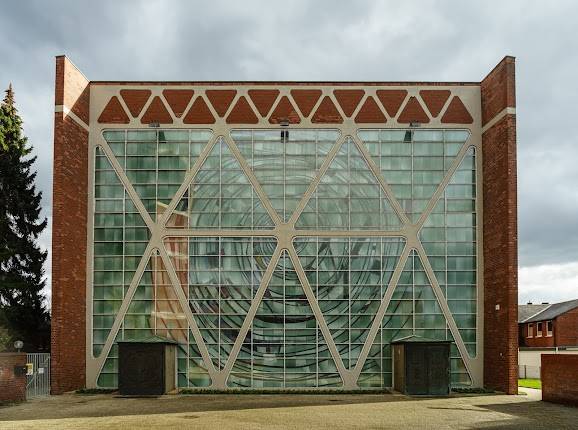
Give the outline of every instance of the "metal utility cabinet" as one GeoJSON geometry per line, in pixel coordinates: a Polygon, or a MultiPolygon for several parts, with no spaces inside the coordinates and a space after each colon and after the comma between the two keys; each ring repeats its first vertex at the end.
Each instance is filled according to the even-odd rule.
{"type": "Polygon", "coordinates": [[[450,395],[450,349],[451,341],[429,339],[414,335],[392,341],[394,376],[394,390],[409,395],[428,395],[437,396],[450,395]]]}
{"type": "Polygon", "coordinates": [[[143,340],[131,340],[119,341],[119,362],[118,387],[120,395],[163,395],[176,389],[176,342],[158,336],[154,336],[143,340]]]}

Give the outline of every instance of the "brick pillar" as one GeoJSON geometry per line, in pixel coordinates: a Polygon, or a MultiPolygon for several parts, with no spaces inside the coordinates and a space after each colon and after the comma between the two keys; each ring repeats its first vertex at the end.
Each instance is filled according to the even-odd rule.
{"type": "Polygon", "coordinates": [[[541,354],[541,361],[542,400],[545,401],[578,406],[578,355],[574,354],[541,354]]]}
{"type": "Polygon", "coordinates": [[[89,82],[65,56],[58,56],[56,61],[55,114],[53,182],[52,270],[51,388],[53,395],[85,387],[85,375],[86,327],[85,314],[87,223],[88,147],[89,99],[89,82]]]}
{"type": "Polygon", "coordinates": [[[483,182],[484,307],[484,385],[511,394],[517,394],[517,360],[518,338],[517,313],[518,292],[517,279],[518,262],[517,257],[517,180],[516,157],[515,70],[515,58],[506,56],[481,83],[482,122],[483,182]]]}
{"type": "Polygon", "coordinates": [[[26,383],[27,379],[25,374],[16,375],[14,371],[14,366],[26,366],[26,353],[20,353],[14,352],[12,353],[0,353],[0,402],[14,402],[26,400],[26,383]]]}

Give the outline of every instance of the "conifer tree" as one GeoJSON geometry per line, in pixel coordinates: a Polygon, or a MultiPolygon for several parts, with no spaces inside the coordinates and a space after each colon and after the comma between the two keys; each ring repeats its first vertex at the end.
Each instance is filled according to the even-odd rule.
{"type": "Polygon", "coordinates": [[[39,236],[47,224],[46,218],[41,219],[41,192],[37,191],[35,186],[36,172],[31,170],[36,158],[29,156],[32,149],[22,131],[22,121],[15,106],[14,94],[11,84],[0,107],[0,327],[7,331],[11,339],[24,341],[24,351],[48,350],[50,343],[50,317],[45,302],[45,297],[42,290],[45,285],[43,265],[46,259],[47,253],[41,250],[37,242],[39,236]]]}

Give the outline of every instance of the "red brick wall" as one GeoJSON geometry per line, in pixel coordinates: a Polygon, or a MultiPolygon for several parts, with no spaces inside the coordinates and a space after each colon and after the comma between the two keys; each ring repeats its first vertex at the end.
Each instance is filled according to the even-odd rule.
{"type": "MultiPolygon", "coordinates": [[[[517,313],[517,192],[516,151],[516,116],[508,113],[482,135],[483,161],[483,196],[484,290],[484,384],[488,387],[512,394],[517,393],[517,358],[518,336],[517,313]]],[[[515,107],[514,74],[514,58],[506,57],[481,83],[483,123],[487,123],[507,107],[515,107]]]]}
{"type": "Polygon", "coordinates": [[[24,401],[26,398],[26,375],[16,376],[14,373],[14,366],[24,366],[26,363],[26,353],[0,353],[0,402],[24,401]]]}
{"type": "Polygon", "coordinates": [[[505,108],[516,106],[515,89],[515,58],[507,56],[491,71],[481,83],[482,97],[482,125],[485,125],[505,108]]]}
{"type": "Polygon", "coordinates": [[[56,82],[55,105],[64,105],[69,109],[88,125],[89,122],[89,96],[90,88],[88,81],[80,71],[71,63],[69,59],[63,56],[56,57],[56,82]]]}
{"type": "Polygon", "coordinates": [[[578,354],[574,355],[558,354],[542,354],[541,361],[542,400],[557,403],[570,404],[578,406],[578,354]]]}
{"type": "MultiPolygon", "coordinates": [[[[53,184],[52,271],[52,296],[51,387],[53,395],[85,387],[85,340],[86,272],[88,147],[88,132],[70,117],[61,112],[55,112],[53,184]]],[[[64,57],[56,57],[56,88],[55,101],[57,105],[62,103],[88,124],[89,83],[79,71],[64,57]]]]}
{"type": "Polygon", "coordinates": [[[555,321],[555,327],[554,329],[556,342],[556,346],[578,346],[578,307],[557,317],[555,321]]]}

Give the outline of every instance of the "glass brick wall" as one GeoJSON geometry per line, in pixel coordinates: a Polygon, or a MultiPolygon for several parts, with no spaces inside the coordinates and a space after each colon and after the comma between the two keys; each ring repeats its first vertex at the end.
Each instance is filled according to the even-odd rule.
{"type": "MultiPolygon", "coordinates": [[[[295,246],[309,282],[312,288],[340,355],[346,368],[353,370],[356,365],[363,345],[367,340],[369,332],[404,246],[406,242],[401,238],[386,238],[382,237],[360,238],[310,237],[295,239],[295,246]]],[[[360,379],[366,379],[368,371],[378,382],[376,386],[387,386],[389,369],[364,369],[360,379]]]]}
{"type": "Polygon", "coordinates": [[[413,222],[417,221],[469,135],[469,132],[460,130],[421,130],[417,131],[407,130],[367,130],[358,132],[359,138],[364,142],[386,181],[392,189],[393,193],[413,222]]]}
{"type": "Polygon", "coordinates": [[[263,299],[251,324],[251,329],[243,344],[228,381],[228,387],[278,388],[289,387],[337,387],[341,385],[341,379],[310,305],[307,299],[292,262],[285,251],[277,263],[263,299]]]}
{"type": "Polygon", "coordinates": [[[271,203],[283,221],[287,222],[319,170],[328,153],[341,134],[336,130],[300,130],[290,131],[237,130],[232,132],[231,136],[244,158],[248,163],[271,203]]]}
{"type": "MultiPolygon", "coordinates": [[[[94,152],[92,344],[94,357],[103,359],[98,381],[100,388],[117,386],[117,341],[158,335],[178,341],[178,387],[210,387],[213,376],[227,369],[226,386],[232,388],[306,388],[343,386],[339,368],[359,371],[359,388],[391,387],[391,341],[409,335],[454,340],[439,299],[446,303],[469,355],[475,358],[477,341],[476,166],[474,147],[468,148],[468,130],[360,130],[357,136],[342,136],[340,130],[232,130],[230,136],[214,137],[209,130],[105,130],[103,138],[121,169],[117,172],[101,147],[94,152]],[[405,261],[399,261],[406,245],[403,220],[392,204],[395,199],[411,223],[423,222],[419,237],[426,255],[408,249],[405,261]],[[151,235],[129,192],[128,182],[152,219],[166,231],[159,248],[144,254],[151,235]],[[291,249],[277,249],[276,222],[293,226],[291,249]],[[378,328],[366,358],[359,356],[374,323],[378,328]],[[124,316],[118,313],[131,283],[136,287],[124,316]],[[375,319],[387,290],[393,295],[379,322],[375,319]],[[175,288],[182,288],[186,302],[179,300],[175,288]],[[395,285],[390,282],[397,267],[399,279],[395,285]],[[432,280],[440,287],[441,297],[436,296],[432,280]],[[433,209],[423,220],[422,214],[428,205],[433,209]],[[110,332],[116,319],[119,333],[110,332]],[[266,209],[268,201],[278,220],[266,209]],[[322,323],[327,327],[329,338],[323,335],[322,323]],[[254,301],[261,287],[262,301],[254,301]],[[145,271],[136,273],[139,262],[145,271]],[[427,277],[428,266],[435,279],[427,277]]],[[[455,341],[452,346],[452,383],[466,386],[472,381],[455,341]]]]}

